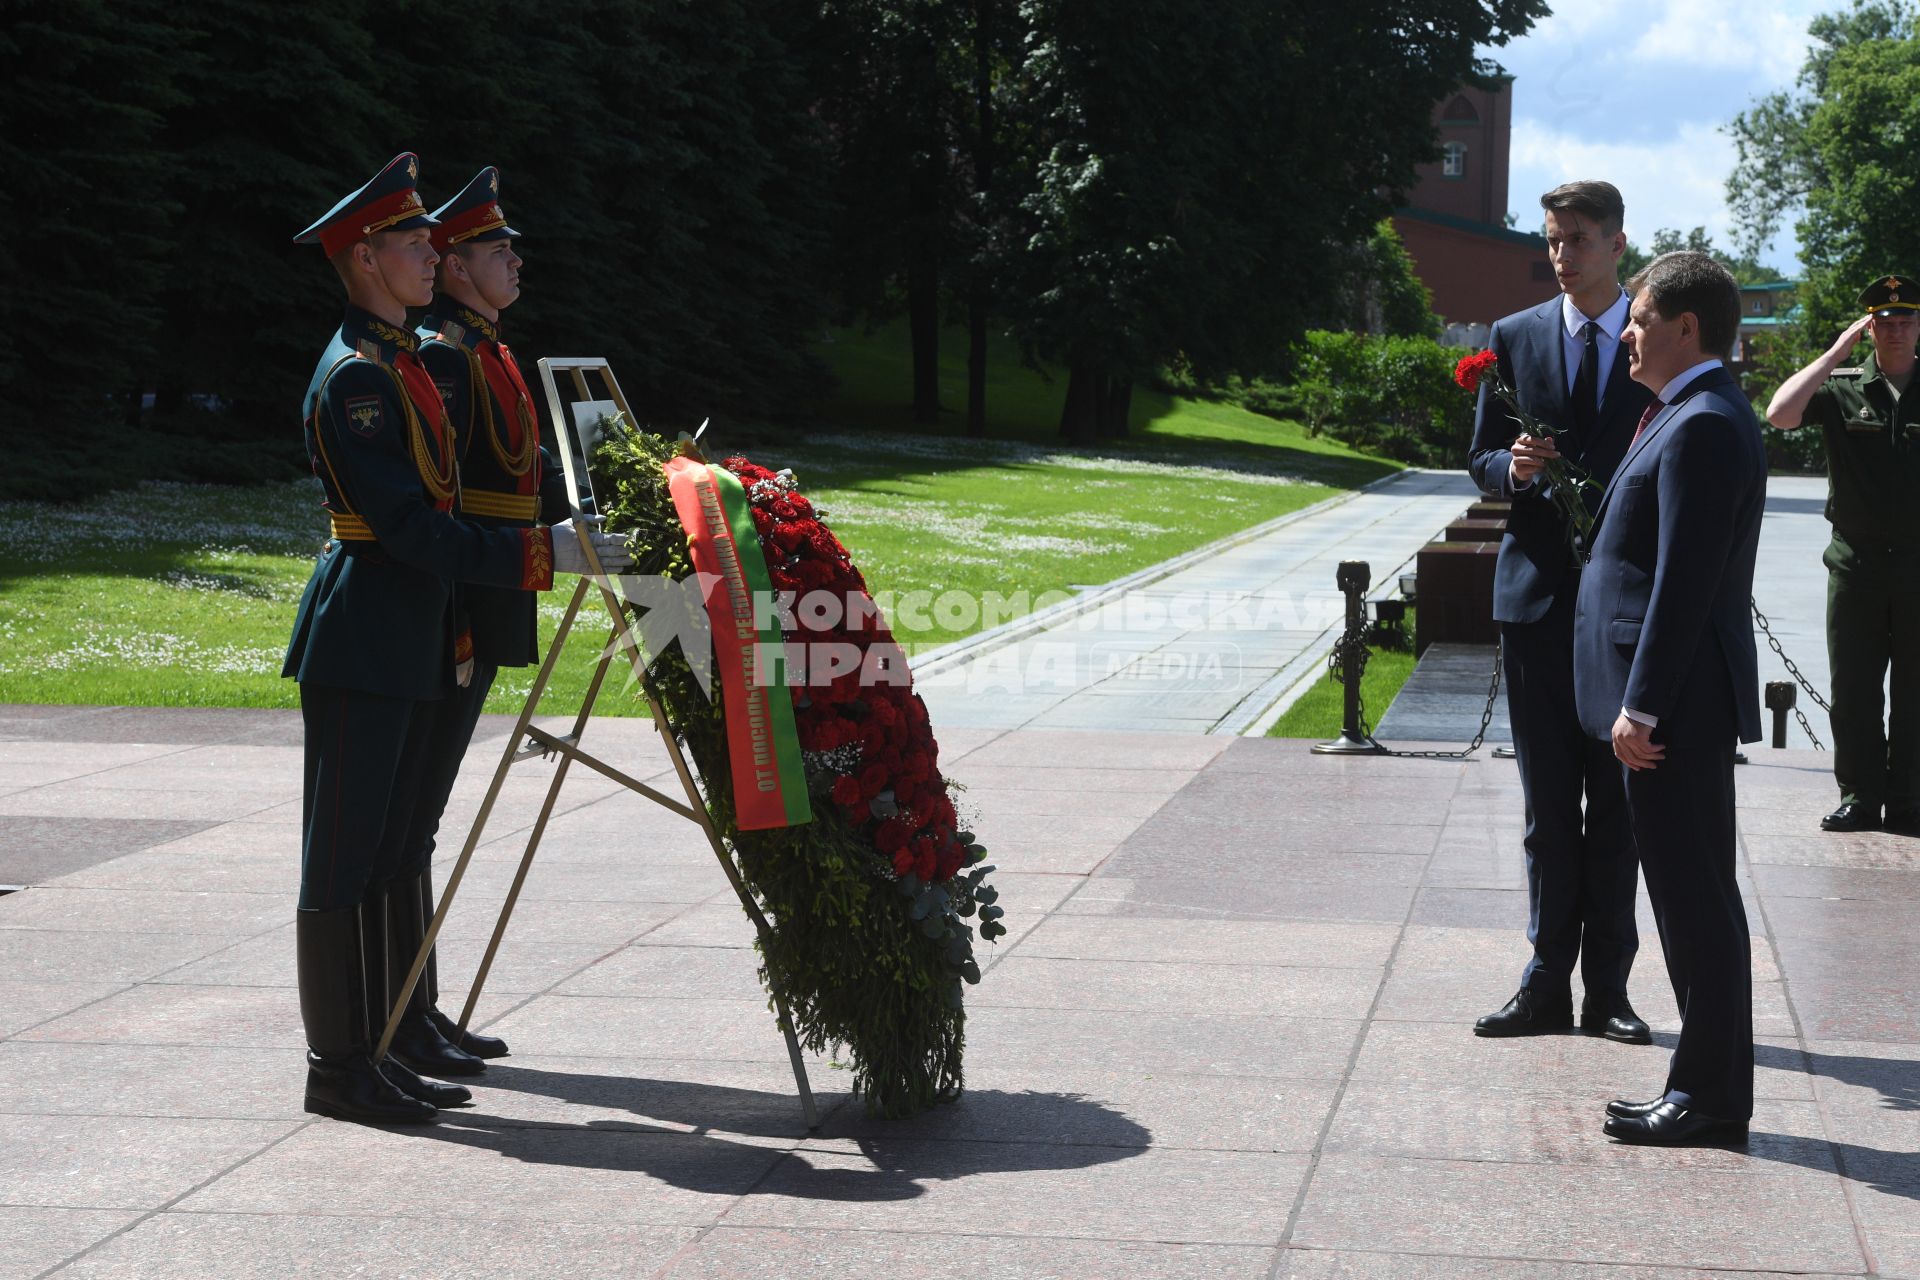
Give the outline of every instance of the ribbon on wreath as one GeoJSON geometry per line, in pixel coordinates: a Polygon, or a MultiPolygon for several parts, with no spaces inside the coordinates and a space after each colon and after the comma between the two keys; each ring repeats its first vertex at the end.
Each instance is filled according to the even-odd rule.
{"type": "Polygon", "coordinates": [[[669,494],[688,541],[695,570],[721,579],[706,597],[721,681],[737,827],[742,830],[771,829],[808,823],[812,817],[784,661],[755,662],[756,647],[769,646],[764,652],[784,654],[784,640],[777,613],[769,607],[756,612],[755,602],[773,600],[770,575],[745,491],[730,471],[681,455],[665,465],[669,494]]]}

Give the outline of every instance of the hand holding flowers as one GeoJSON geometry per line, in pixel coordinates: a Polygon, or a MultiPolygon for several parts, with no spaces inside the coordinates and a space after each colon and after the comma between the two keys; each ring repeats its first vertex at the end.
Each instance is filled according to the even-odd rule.
{"type": "Polygon", "coordinates": [[[1516,393],[1506,382],[1499,368],[1497,355],[1489,349],[1464,357],[1457,363],[1454,376],[1456,383],[1472,394],[1477,392],[1483,379],[1524,432],[1513,448],[1516,478],[1522,480],[1544,474],[1547,483],[1544,493],[1566,520],[1570,547],[1576,554],[1591,532],[1592,518],[1586,503],[1586,494],[1599,488],[1584,469],[1559,455],[1554,428],[1542,422],[1520,405],[1516,393]]]}

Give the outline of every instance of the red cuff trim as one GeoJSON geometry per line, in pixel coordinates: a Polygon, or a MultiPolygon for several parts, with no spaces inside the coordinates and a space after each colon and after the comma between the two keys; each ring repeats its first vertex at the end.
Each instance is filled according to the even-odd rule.
{"type": "Polygon", "coordinates": [[[552,535],[546,528],[520,530],[523,545],[522,576],[521,589],[535,591],[551,589],[553,578],[552,535]]]}

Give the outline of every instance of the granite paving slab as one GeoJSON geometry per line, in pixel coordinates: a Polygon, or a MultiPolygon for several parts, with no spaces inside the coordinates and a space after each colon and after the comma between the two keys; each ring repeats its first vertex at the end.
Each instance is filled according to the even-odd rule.
{"type": "MultiPolygon", "coordinates": [[[[298,795],[297,716],[0,708],[0,767],[44,744],[75,768],[88,741],[125,748],[106,769],[15,789],[124,813],[126,839],[0,906],[0,1274],[199,1276],[360,1272],[385,1275],[986,1275],[1635,1280],[1766,1274],[1920,1275],[1920,948],[1910,928],[1920,841],[1817,833],[1832,783],[1824,756],[1764,750],[1739,774],[1743,887],[1754,932],[1757,1115],[1746,1147],[1670,1151],[1614,1146],[1596,1132],[1603,1102],[1658,1087],[1679,1021],[1645,900],[1633,992],[1657,1034],[1646,1048],[1575,1034],[1509,1041],[1475,1039],[1469,1023],[1509,995],[1525,952],[1521,799],[1512,762],[1312,758],[1298,744],[1187,733],[942,729],[943,765],[970,785],[1010,925],[969,999],[966,1093],[907,1123],[869,1119],[833,1054],[807,1055],[823,1126],[806,1130],[743,914],[697,832],[660,809],[601,787],[566,792],[475,1019],[515,1047],[473,1082],[475,1101],[424,1132],[385,1131],[310,1117],[300,1107],[302,1027],[290,982],[298,801],[154,829],[179,794],[298,795]]],[[[441,958],[444,1005],[458,1005],[545,787],[532,771],[512,779],[449,920],[441,958]]],[[[648,723],[596,723],[598,748],[659,774],[664,758],[648,723]]],[[[455,794],[475,805],[496,753],[474,752],[455,794]]],[[[440,835],[440,883],[465,834],[455,813],[440,835]]],[[[504,717],[481,728],[503,746],[504,717]]]]}
{"type": "Polygon", "coordinates": [[[92,1249],[56,1273],[63,1278],[192,1277],[220,1280],[285,1275],[290,1262],[309,1258],[327,1269],[312,1274],[378,1276],[388,1280],[437,1280],[456,1273],[464,1280],[520,1280],[528,1276],[564,1275],[589,1280],[625,1280],[650,1274],[700,1235],[696,1228],[465,1219],[453,1222],[290,1213],[271,1215],[168,1211],[145,1219],[132,1229],[92,1249]]]}
{"type": "Polygon", "coordinates": [[[78,1254],[139,1220],[138,1212],[91,1209],[70,1209],[0,1205],[0,1276],[8,1280],[23,1280],[40,1275],[68,1258],[78,1254]]]}
{"type": "Polygon", "coordinates": [[[659,1273],[660,1280],[785,1280],[798,1276],[831,1276],[854,1280],[931,1280],[956,1274],[956,1262],[968,1274],[1004,1280],[1164,1280],[1261,1280],[1269,1275],[1273,1252],[1264,1247],[1167,1244],[1154,1242],[973,1236],[956,1245],[952,1237],[909,1227],[890,1231],[740,1227],[727,1225],[702,1236],[659,1273]]]}

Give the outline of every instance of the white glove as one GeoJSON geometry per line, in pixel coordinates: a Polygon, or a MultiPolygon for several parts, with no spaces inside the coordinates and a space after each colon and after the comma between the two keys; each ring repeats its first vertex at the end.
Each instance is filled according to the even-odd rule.
{"type": "MultiPolygon", "coordinates": [[[[585,526],[603,570],[612,575],[624,573],[632,567],[633,557],[626,547],[624,537],[603,532],[599,527],[604,517],[583,515],[576,518],[579,524],[585,526]]],[[[551,527],[553,542],[554,573],[587,574],[589,569],[576,529],[576,519],[571,519],[551,527]]]]}

